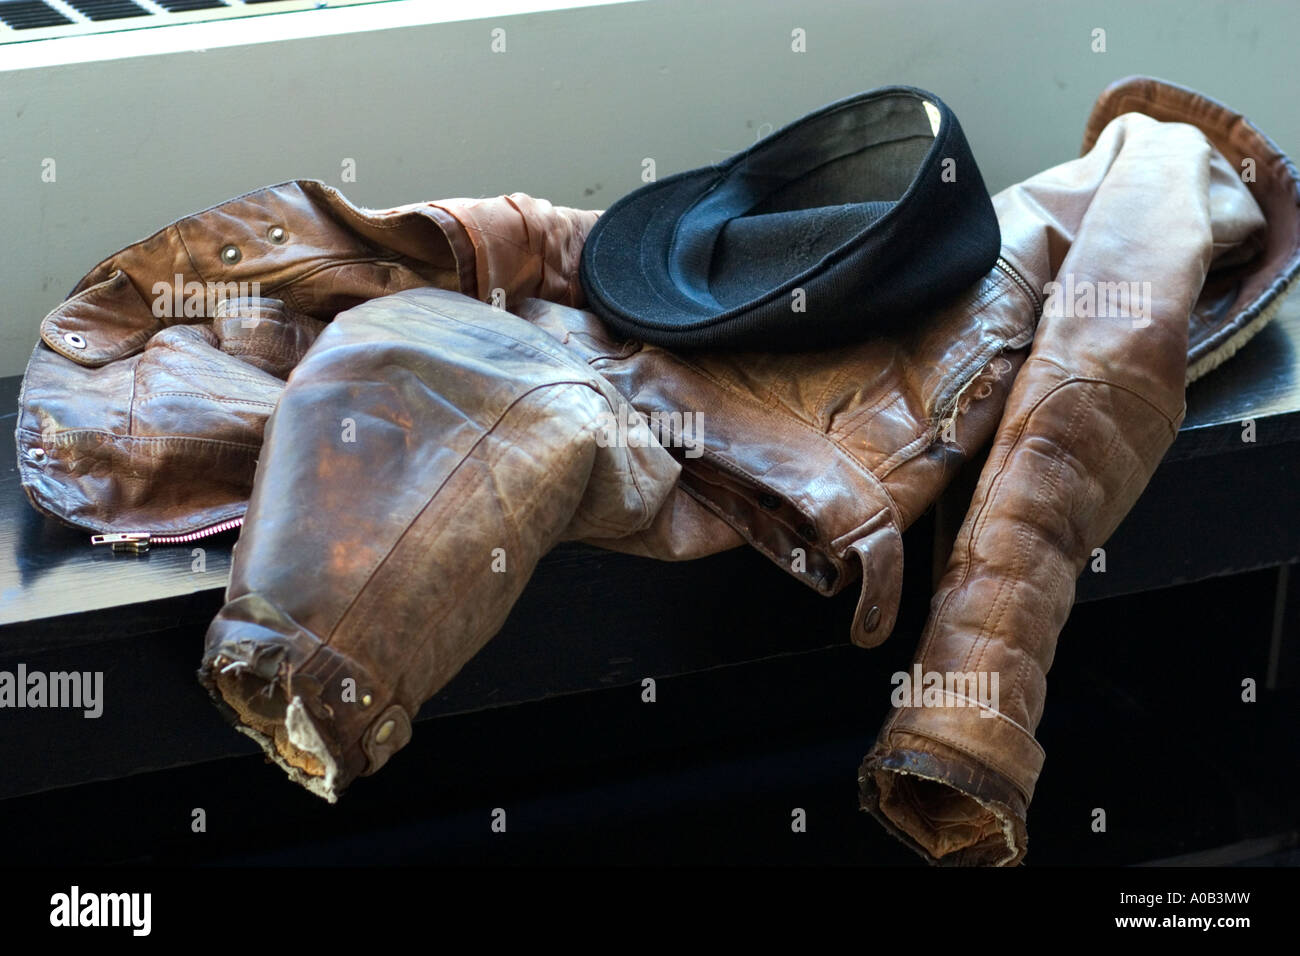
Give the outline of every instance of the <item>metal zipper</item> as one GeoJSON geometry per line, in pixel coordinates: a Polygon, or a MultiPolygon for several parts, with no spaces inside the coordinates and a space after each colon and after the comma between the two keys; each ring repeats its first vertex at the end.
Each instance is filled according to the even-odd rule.
{"type": "Polygon", "coordinates": [[[1043,303],[1041,297],[1032,286],[1009,261],[999,255],[996,261],[997,266],[1028,295],[1035,308],[1035,318],[1042,311],[1043,303]]]}
{"type": "Polygon", "coordinates": [[[148,552],[152,545],[178,545],[205,538],[241,527],[245,517],[240,516],[187,533],[176,535],[159,535],[149,532],[133,532],[100,534],[92,536],[91,545],[109,544],[113,551],[137,554],[148,552]]]}

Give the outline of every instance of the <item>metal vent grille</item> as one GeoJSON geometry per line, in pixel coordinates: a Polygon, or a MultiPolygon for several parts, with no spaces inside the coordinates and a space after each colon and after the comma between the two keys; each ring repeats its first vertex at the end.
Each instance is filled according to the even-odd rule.
{"type": "Polygon", "coordinates": [[[72,19],[55,10],[39,0],[14,0],[0,5],[0,21],[12,30],[25,30],[74,23],[72,19]]]}
{"type": "Polygon", "coordinates": [[[221,7],[226,6],[221,0],[156,0],[157,4],[170,12],[180,12],[221,7]]]}
{"type": "Polygon", "coordinates": [[[353,6],[381,2],[385,0],[0,0],[0,44],[24,42],[68,36],[245,17],[330,7],[353,6]]]}
{"type": "Polygon", "coordinates": [[[69,4],[88,18],[93,21],[120,19],[139,16],[145,16],[150,13],[130,0],[68,0],[69,4]]]}

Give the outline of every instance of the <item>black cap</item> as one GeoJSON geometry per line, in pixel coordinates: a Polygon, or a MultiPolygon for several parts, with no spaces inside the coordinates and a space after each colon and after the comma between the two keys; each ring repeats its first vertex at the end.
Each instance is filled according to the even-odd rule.
{"type": "Polygon", "coordinates": [[[672,348],[728,347],[779,350],[810,348],[855,341],[904,329],[976,282],[993,267],[1000,250],[1000,232],[991,201],[955,114],[933,94],[909,86],[879,88],[832,103],[777,131],[720,164],[678,174],[650,184],[618,200],[599,218],[584,245],[579,274],[590,308],[620,334],[672,348]]]}

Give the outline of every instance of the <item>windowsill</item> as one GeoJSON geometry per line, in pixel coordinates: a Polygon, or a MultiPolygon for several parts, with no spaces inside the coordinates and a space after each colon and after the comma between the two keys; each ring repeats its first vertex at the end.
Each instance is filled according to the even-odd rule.
{"type": "Polygon", "coordinates": [[[250,6],[248,16],[208,21],[119,30],[0,45],[0,72],[79,63],[186,52],[203,52],[209,49],[351,33],[367,32],[444,22],[464,21],[638,1],[633,0],[439,0],[393,0],[389,2],[343,7],[260,13],[250,6]]]}

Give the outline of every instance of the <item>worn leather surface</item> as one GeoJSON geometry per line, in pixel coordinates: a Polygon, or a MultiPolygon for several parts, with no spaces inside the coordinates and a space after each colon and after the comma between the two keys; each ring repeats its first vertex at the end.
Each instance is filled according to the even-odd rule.
{"type": "Polygon", "coordinates": [[[373,773],[406,741],[415,712],[500,628],[540,557],[560,539],[627,536],[649,526],[674,490],[680,466],[652,440],[622,447],[598,441],[603,413],[614,413],[623,398],[601,376],[526,320],[454,292],[418,288],[373,300],[337,316],[299,367],[270,424],[225,604],[208,633],[203,680],[235,707],[274,757],[305,771],[325,770],[321,793],[331,797],[359,773],[373,773]],[[295,736],[285,712],[297,702],[326,744],[315,748],[295,736]],[[404,733],[383,730],[394,719],[404,733]]]}
{"type": "Polygon", "coordinates": [[[260,189],[176,221],[99,263],[46,318],[24,377],[16,433],[21,483],[36,509],[71,524],[95,531],[182,534],[240,516],[246,507],[265,424],[291,371],[324,323],[356,304],[411,288],[445,287],[476,297],[541,295],[572,303],[582,294],[574,276],[584,238],[597,213],[565,210],[521,194],[490,199],[416,203],[385,210],[361,210],[323,182],[297,181],[260,189]]]}
{"type": "Polygon", "coordinates": [[[1094,548],[1104,543],[1140,494],[1183,421],[1186,371],[1208,353],[1206,342],[1228,343],[1224,332],[1267,306],[1260,298],[1294,276],[1295,181],[1290,167],[1258,138],[1245,147],[1279,174],[1257,189],[1247,190],[1232,162],[1213,147],[1202,130],[1174,119],[1223,122],[1206,131],[1244,144],[1243,126],[1191,93],[1141,80],[1108,90],[1094,114],[1094,125],[1120,102],[1134,108],[1155,97],[1165,123],[1137,113],[1118,114],[1087,139],[1087,154],[995,196],[1005,235],[1028,229],[1044,239],[1033,259],[1010,252],[1037,284],[1071,281],[1077,289],[1118,282],[1149,283],[1144,315],[1071,315],[1065,308],[1045,308],[1028,358],[1020,370],[938,589],[914,661],[919,673],[998,675],[998,697],[994,706],[946,691],[936,705],[894,707],[860,770],[861,805],[928,860],[946,864],[1015,864],[1027,850],[1026,812],[1046,756],[1033,735],[1044,709],[1047,671],[1074,597],[1074,584],[1094,548]],[[1292,205],[1273,209],[1288,222],[1266,225],[1259,208],[1289,187],[1292,205]],[[1280,233],[1289,247],[1271,244],[1280,233]]]}
{"type": "Polygon", "coordinates": [[[1185,378],[1198,363],[1222,359],[1263,317],[1297,269],[1297,180],[1289,161],[1243,119],[1191,92],[1142,78],[1108,89],[1093,111],[1084,156],[994,196],[1004,243],[999,264],[961,297],[906,334],[815,353],[676,353],[613,335],[584,307],[575,274],[584,237],[597,216],[516,195],[360,211],[321,183],[274,186],[186,218],[105,261],[46,320],[24,384],[17,440],[24,488],[43,512],[93,530],[191,531],[248,509],[226,604],[210,630],[200,676],[222,708],[301,784],[332,800],[358,776],[375,772],[409,740],[413,715],[500,626],[536,562],[556,541],[573,539],[679,561],[748,543],[820,594],[859,590],[850,640],[872,647],[893,630],[903,570],[900,533],[935,499],[965,460],[994,443],[917,654],[923,667],[996,670],[1003,678],[996,717],[972,719],[962,707],[901,708],[888,720],[860,775],[863,805],[927,858],[944,863],[1009,863],[1024,858],[1027,808],[1043,757],[1032,735],[1043,707],[1046,670],[1083,561],[1130,507],[1177,430],[1185,378]],[[1039,317],[1049,284],[1069,275],[1086,282],[1150,281],[1150,321],[1039,317]],[[260,289],[201,315],[155,318],[147,293],[175,276],[260,280],[260,289]],[[610,446],[599,423],[622,404],[670,423],[657,440],[610,446]],[[704,415],[695,435],[672,433],[684,414],[704,415]],[[1249,153],[1258,176],[1244,185],[1237,170],[1249,153]]]}

